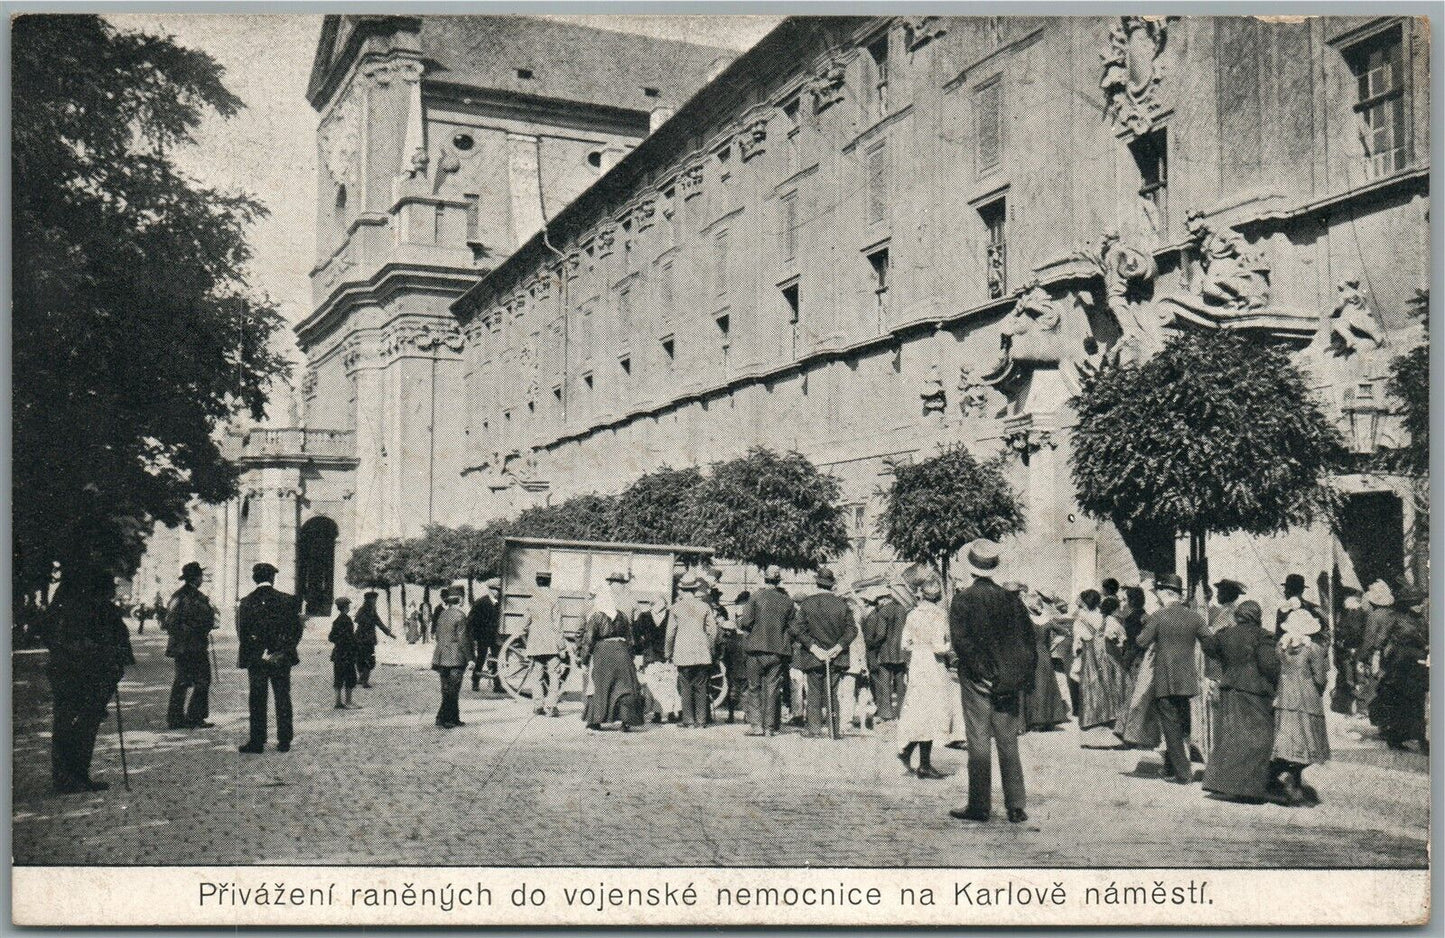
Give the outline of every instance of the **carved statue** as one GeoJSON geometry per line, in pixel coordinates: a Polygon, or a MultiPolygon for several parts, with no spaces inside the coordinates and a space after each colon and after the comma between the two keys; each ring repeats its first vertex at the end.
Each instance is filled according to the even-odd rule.
{"type": "Polygon", "coordinates": [[[1108,49],[1101,53],[1103,72],[1100,84],[1106,98],[1105,113],[1111,119],[1122,123],[1137,134],[1147,132],[1162,107],[1157,97],[1157,88],[1164,75],[1164,65],[1159,59],[1165,47],[1168,21],[1173,17],[1129,15],[1121,17],[1110,33],[1108,49]]]}
{"type": "Polygon", "coordinates": [[[945,35],[948,30],[942,17],[933,15],[916,15],[904,17],[905,45],[909,52],[916,51],[935,39],[945,35]]]}
{"type": "Polygon", "coordinates": [[[960,412],[962,416],[982,415],[989,403],[989,387],[985,382],[974,376],[971,369],[963,365],[960,369],[958,388],[960,395],[960,412]]]}
{"type": "Polygon", "coordinates": [[[1074,255],[1098,268],[1104,282],[1105,303],[1115,317],[1122,335],[1105,354],[1112,361],[1129,362],[1142,360],[1162,345],[1165,322],[1150,304],[1143,302],[1144,295],[1150,290],[1158,271],[1152,256],[1148,251],[1122,243],[1118,233],[1111,229],[1104,232],[1097,244],[1087,244],[1074,255]]]}
{"type": "Polygon", "coordinates": [[[738,138],[738,145],[740,157],[744,162],[763,151],[767,133],[767,119],[763,117],[758,117],[746,125],[738,138]]]}
{"type": "Polygon", "coordinates": [[[939,374],[939,369],[937,363],[930,366],[929,377],[925,379],[920,395],[923,405],[923,414],[927,415],[936,413],[941,414],[946,410],[946,392],[939,374]]]}
{"type": "Polygon", "coordinates": [[[1003,246],[996,244],[988,244],[986,252],[986,277],[988,294],[991,299],[1003,298],[1006,291],[1006,271],[1004,250],[1003,246]]]}
{"type": "Polygon", "coordinates": [[[1335,338],[1340,340],[1340,353],[1345,355],[1371,351],[1381,348],[1386,344],[1386,338],[1366,297],[1360,289],[1361,278],[1357,275],[1344,277],[1337,285],[1337,297],[1324,336],[1325,344],[1335,348],[1335,338]]]}
{"type": "Polygon", "coordinates": [[[809,85],[809,92],[814,102],[814,113],[820,113],[843,100],[844,96],[843,89],[845,84],[847,63],[841,59],[834,59],[825,64],[809,85]]]}
{"type": "Polygon", "coordinates": [[[1000,386],[1016,374],[1020,365],[1058,367],[1072,390],[1077,390],[1078,365],[1090,355],[1085,343],[1092,338],[1092,329],[1083,305],[1092,300],[1087,293],[1070,293],[1065,298],[1054,299],[1036,280],[1025,287],[1014,308],[1000,324],[999,356],[995,364],[977,379],[982,385],[1000,386]]]}
{"type": "Polygon", "coordinates": [[[1203,277],[1200,286],[1200,295],[1206,303],[1238,310],[1262,308],[1269,304],[1270,293],[1268,274],[1270,269],[1259,252],[1251,251],[1243,236],[1231,229],[1216,232],[1196,213],[1192,213],[1187,224],[1198,246],[1203,277]]]}

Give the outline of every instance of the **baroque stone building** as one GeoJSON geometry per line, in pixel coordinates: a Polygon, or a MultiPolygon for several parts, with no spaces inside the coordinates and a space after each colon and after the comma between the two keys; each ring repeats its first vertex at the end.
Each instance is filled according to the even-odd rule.
{"type": "MultiPolygon", "coordinates": [[[[1264,332],[1289,343],[1359,453],[1401,443],[1383,388],[1389,361],[1418,337],[1407,304],[1428,281],[1428,38],[1423,21],[1390,17],[887,17],[792,17],[729,65],[714,51],[521,20],[460,17],[328,17],[309,94],[321,114],[316,311],[296,329],[308,363],[303,437],[336,456],[268,461],[282,530],[267,539],[305,580],[329,554],[335,572],[356,543],[417,532],[427,521],[473,524],[584,491],[617,491],[649,469],[726,459],[756,445],[798,450],[843,479],[855,546],[836,563],[845,576],[880,573],[894,562],[873,527],[891,467],[962,441],[980,455],[1007,452],[1010,478],[1025,500],[1028,530],[1006,546],[1015,577],[1060,592],[1175,564],[1171,532],[1125,539],[1076,510],[1067,462],[1077,372],[1105,355],[1148,356],[1171,328],[1200,327],[1264,332]]],[[[1211,540],[1212,573],[1242,580],[1267,603],[1286,573],[1339,569],[1347,583],[1402,573],[1415,508],[1405,479],[1363,474],[1340,480],[1353,493],[1340,539],[1321,529],[1211,540]]]]}

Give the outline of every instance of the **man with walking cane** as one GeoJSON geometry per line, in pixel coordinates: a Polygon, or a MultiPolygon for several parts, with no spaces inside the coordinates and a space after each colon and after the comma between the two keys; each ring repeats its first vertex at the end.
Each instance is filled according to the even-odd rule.
{"type": "Polygon", "coordinates": [[[793,663],[805,673],[807,681],[807,722],[803,736],[818,737],[825,735],[820,725],[825,709],[829,727],[826,735],[839,739],[837,688],[838,678],[848,665],[848,649],[858,632],[853,615],[846,601],[832,592],[836,579],[828,568],[820,568],[815,576],[819,592],[799,600],[792,628],[794,637],[801,648],[793,663]]]}
{"type": "Polygon", "coordinates": [[[217,611],[200,588],[205,573],[199,563],[189,561],[181,570],[182,585],[173,595],[159,624],[167,634],[166,655],[174,660],[174,676],[167,713],[167,724],[170,729],[210,728],[215,725],[207,720],[209,713],[209,692],[215,664],[211,646],[211,633],[217,626],[217,611]]]}
{"type": "Polygon", "coordinates": [[[115,693],[125,666],[135,662],[122,613],[114,601],[114,579],[101,571],[78,571],[67,573],[49,610],[51,643],[48,673],[53,699],[52,772],[53,789],[59,794],[104,791],[109,784],[89,777],[97,731],[106,714],[106,706],[115,693]]]}

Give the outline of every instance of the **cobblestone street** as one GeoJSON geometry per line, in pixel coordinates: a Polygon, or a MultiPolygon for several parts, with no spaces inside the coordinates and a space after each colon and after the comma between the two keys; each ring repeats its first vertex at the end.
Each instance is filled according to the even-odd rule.
{"type": "Polygon", "coordinates": [[[951,778],[929,783],[905,776],[895,759],[891,732],[854,734],[839,743],[787,734],[772,739],[745,738],[741,724],[694,731],[652,726],[636,734],[587,732],[572,696],[558,721],[534,717],[522,703],[463,690],[463,729],[435,729],[436,678],[423,664],[430,648],[383,641],[374,689],[356,692],[361,711],[334,711],[324,625],[313,619],[293,679],[297,738],[290,754],[238,755],[246,724],[244,676],[235,667],[234,635],[218,631],[221,673],[212,693],[212,731],[169,732],[163,718],[171,671],[159,631],[133,638],[138,662],[121,686],[132,790],[123,790],[113,710],[98,743],[94,770],[114,787],[102,795],[53,796],[49,788],[49,701],[42,650],[14,655],[14,857],[17,864],[811,865],[818,866],[1108,866],[1422,867],[1426,862],[1429,792],[1425,757],[1386,752],[1379,742],[1333,727],[1339,758],[1306,774],[1324,802],[1314,809],[1235,805],[1207,798],[1197,784],[1186,789],[1133,775],[1140,752],[1081,749],[1076,730],[1030,735],[1023,742],[1031,822],[967,827],[946,814],[964,801],[963,753],[942,749],[934,761],[951,778]]]}

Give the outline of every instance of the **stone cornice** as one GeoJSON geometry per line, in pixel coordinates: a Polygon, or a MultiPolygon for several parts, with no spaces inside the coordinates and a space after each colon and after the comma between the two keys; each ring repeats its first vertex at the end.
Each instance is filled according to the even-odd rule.
{"type": "Polygon", "coordinates": [[[460,295],[475,284],[482,271],[471,268],[437,265],[389,263],[383,265],[367,280],[342,283],[307,318],[293,327],[303,353],[318,344],[358,306],[382,304],[402,291],[419,290],[436,293],[460,295]]]}

